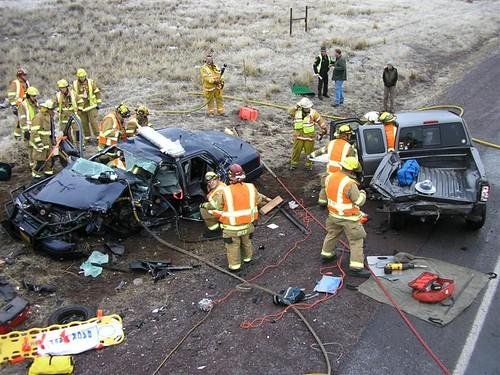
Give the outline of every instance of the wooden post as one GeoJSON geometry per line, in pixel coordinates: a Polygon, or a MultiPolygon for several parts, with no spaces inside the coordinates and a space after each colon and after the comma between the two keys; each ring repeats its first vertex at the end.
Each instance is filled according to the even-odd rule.
{"type": "Polygon", "coordinates": [[[292,34],[292,27],[293,21],[300,21],[304,20],[305,24],[305,32],[309,31],[308,30],[308,6],[306,6],[305,9],[305,16],[303,17],[297,18],[293,18],[293,10],[294,9],[290,8],[290,17],[289,24],[290,28],[289,33],[291,37],[292,34]]]}
{"type": "Polygon", "coordinates": [[[308,7],[306,4],[305,11],[305,32],[309,31],[308,30],[308,7]]]}

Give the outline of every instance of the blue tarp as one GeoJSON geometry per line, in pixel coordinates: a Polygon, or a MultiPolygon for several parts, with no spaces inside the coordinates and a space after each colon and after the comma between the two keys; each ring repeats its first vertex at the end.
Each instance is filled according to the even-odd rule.
{"type": "Polygon", "coordinates": [[[415,180],[416,182],[420,169],[418,162],[414,159],[408,159],[403,165],[397,172],[397,178],[399,186],[410,186],[415,180]]]}

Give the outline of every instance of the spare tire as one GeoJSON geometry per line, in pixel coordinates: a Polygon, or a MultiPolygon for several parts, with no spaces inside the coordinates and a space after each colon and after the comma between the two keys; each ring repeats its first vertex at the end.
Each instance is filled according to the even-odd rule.
{"type": "Polygon", "coordinates": [[[85,321],[92,318],[96,316],[96,309],[81,305],[69,305],[56,310],[49,316],[48,321],[48,325],[59,324],[66,324],[75,321],[85,321]]]}

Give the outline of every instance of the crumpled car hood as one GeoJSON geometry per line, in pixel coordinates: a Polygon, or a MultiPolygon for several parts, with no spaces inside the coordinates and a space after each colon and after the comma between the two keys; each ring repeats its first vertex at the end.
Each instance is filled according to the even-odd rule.
{"type": "Polygon", "coordinates": [[[83,176],[74,172],[69,168],[65,168],[50,180],[43,189],[36,194],[34,198],[40,201],[64,206],[75,209],[99,211],[104,212],[110,209],[113,204],[120,196],[126,187],[125,183],[120,181],[109,183],[102,183],[87,179],[83,176]]]}

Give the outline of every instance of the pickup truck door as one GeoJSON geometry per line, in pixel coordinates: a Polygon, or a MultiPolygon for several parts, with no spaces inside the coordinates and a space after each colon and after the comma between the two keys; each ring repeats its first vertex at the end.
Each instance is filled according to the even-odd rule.
{"type": "Polygon", "coordinates": [[[369,181],[373,176],[382,159],[387,155],[387,147],[386,136],[383,124],[370,124],[359,126],[356,132],[358,148],[358,157],[363,167],[363,174],[365,181],[369,181]]]}

